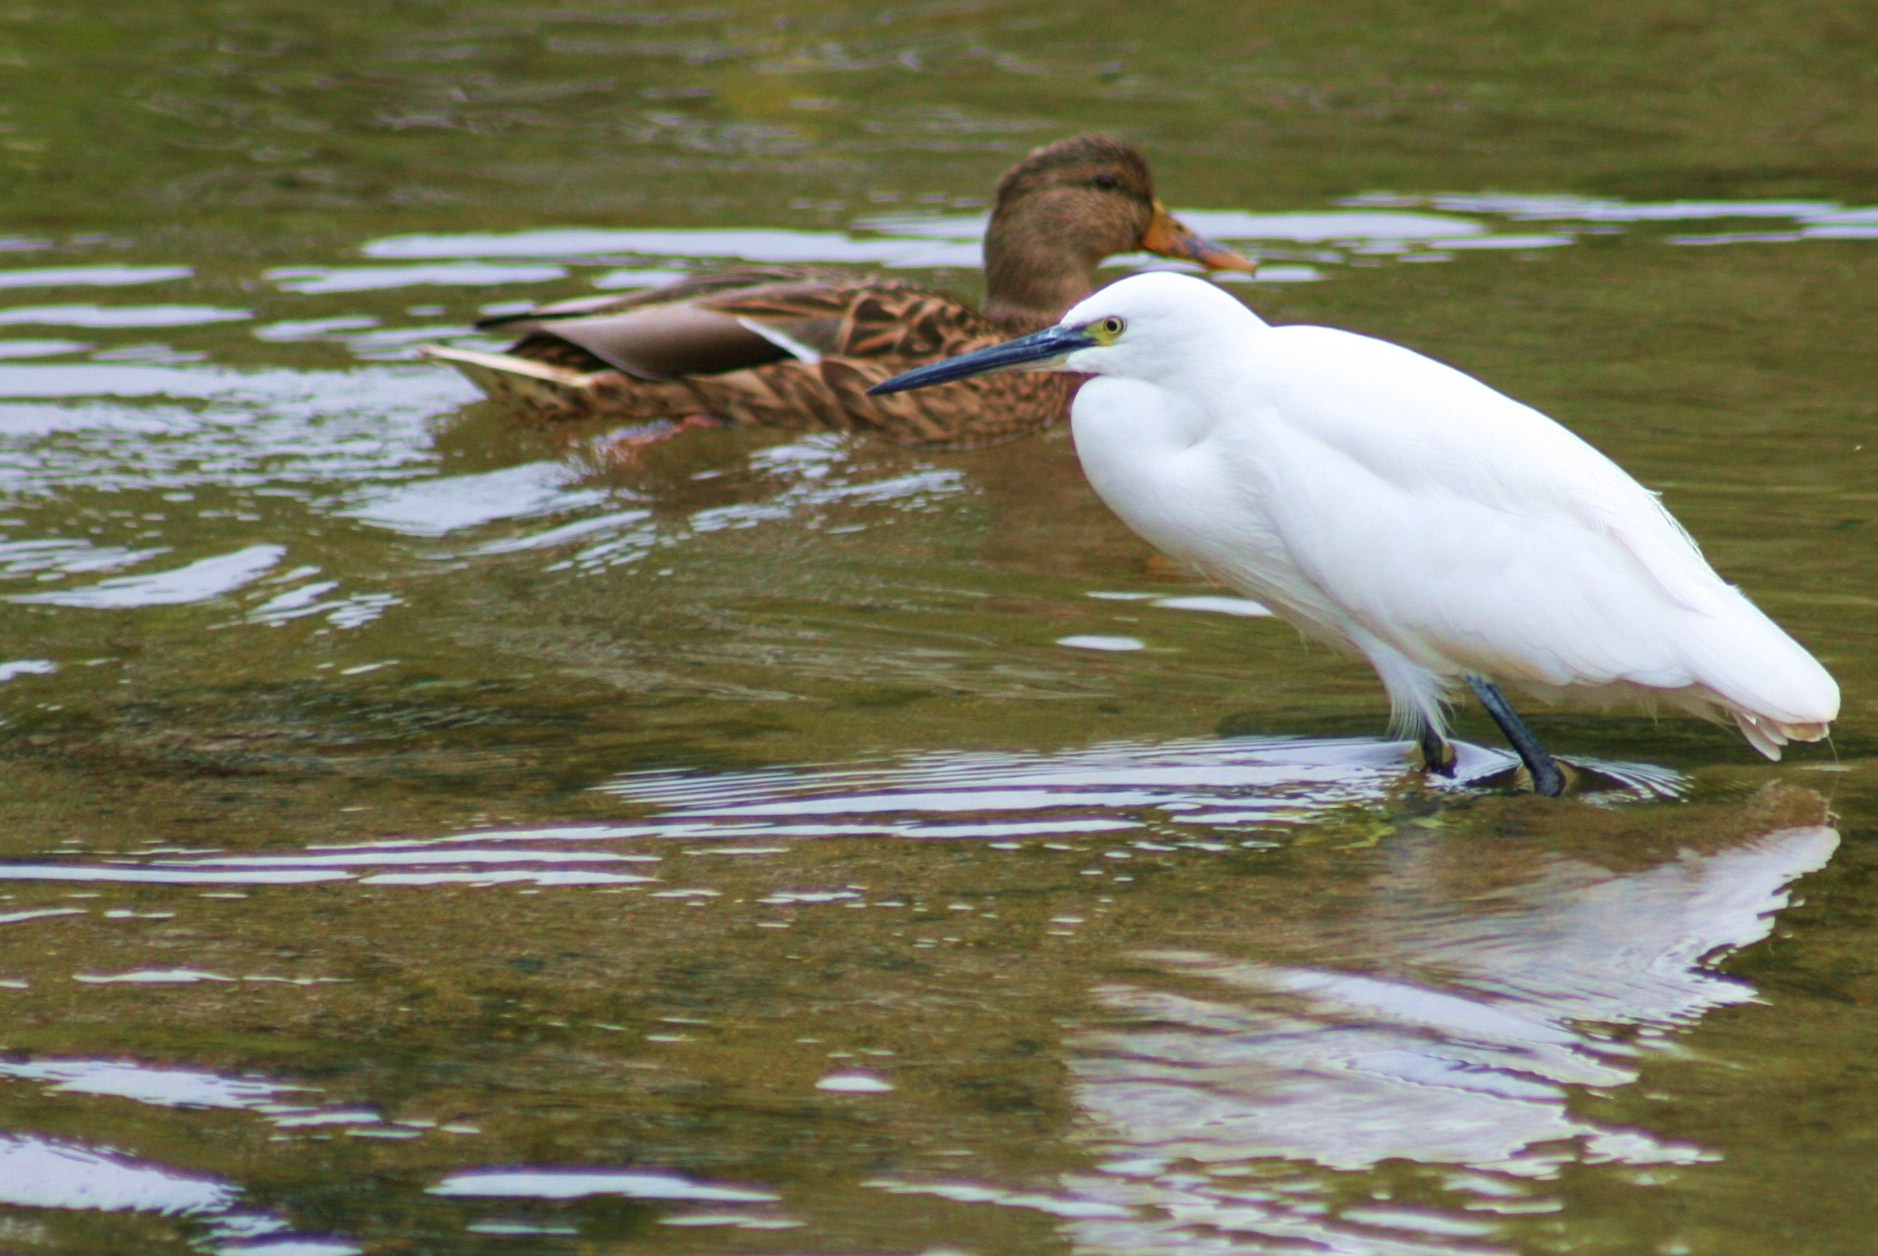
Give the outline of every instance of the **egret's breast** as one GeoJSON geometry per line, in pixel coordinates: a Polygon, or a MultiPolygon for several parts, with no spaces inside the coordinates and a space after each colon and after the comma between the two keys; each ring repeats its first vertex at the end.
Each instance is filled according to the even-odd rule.
{"type": "Polygon", "coordinates": [[[1198,410],[1194,401],[1143,381],[1098,376],[1084,385],[1072,410],[1072,429],[1080,462],[1094,490],[1127,525],[1156,548],[1247,594],[1284,603],[1294,603],[1299,576],[1272,524],[1266,471],[1256,456],[1257,417],[1239,415],[1227,426],[1198,410]]]}

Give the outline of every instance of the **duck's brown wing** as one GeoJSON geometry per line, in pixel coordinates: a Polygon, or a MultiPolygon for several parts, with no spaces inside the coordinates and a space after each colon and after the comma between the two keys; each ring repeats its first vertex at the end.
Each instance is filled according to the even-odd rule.
{"type": "MultiPolygon", "coordinates": [[[[996,322],[949,296],[905,283],[850,284],[840,295],[840,325],[830,340],[833,350],[813,362],[796,359],[729,376],[688,381],[717,408],[735,405],[737,398],[713,395],[721,383],[739,389],[746,409],[759,388],[766,397],[765,411],[814,416],[788,425],[872,430],[900,444],[940,448],[969,448],[1014,439],[1060,420],[1075,386],[1066,377],[1034,373],[981,376],[951,386],[876,397],[867,395],[867,388],[913,366],[995,344],[1034,328],[996,322]]],[[[744,316],[766,322],[783,312],[761,309],[755,291],[713,304],[736,309],[744,316]]],[[[787,308],[800,313],[803,304],[792,298],[787,308]]]]}
{"type": "Polygon", "coordinates": [[[1034,328],[997,323],[946,294],[902,282],[827,272],[752,268],[685,281],[649,292],[569,303],[487,323],[524,335],[504,356],[440,348],[429,355],[450,362],[503,404],[537,418],[601,417],[647,419],[706,414],[733,424],[804,430],[860,428],[908,445],[961,448],[1012,439],[1061,419],[1073,386],[1060,375],[991,375],[932,390],[869,398],[866,388],[912,366],[989,345],[1034,328]]]}
{"type": "Polygon", "coordinates": [[[771,284],[706,298],[700,305],[798,348],[790,357],[756,367],[684,379],[704,411],[732,422],[799,429],[859,429],[873,431],[899,443],[927,447],[964,448],[1007,441],[1052,423],[1065,414],[1072,385],[1060,377],[1031,374],[982,377],[951,387],[877,397],[867,396],[866,388],[912,366],[994,344],[1026,330],[994,321],[948,295],[897,281],[846,277],[835,282],[819,277],[812,282],[771,284]]]}
{"type": "Polygon", "coordinates": [[[799,355],[798,345],[806,345],[814,352],[838,352],[827,340],[831,315],[838,326],[840,308],[852,303],[854,290],[862,286],[849,274],[784,267],[752,267],[695,277],[628,295],[582,298],[479,321],[478,329],[507,331],[522,336],[508,353],[586,371],[610,367],[640,379],[656,381],[742,369],[799,355]],[[744,311],[761,311],[765,322],[754,324],[744,311]]]}

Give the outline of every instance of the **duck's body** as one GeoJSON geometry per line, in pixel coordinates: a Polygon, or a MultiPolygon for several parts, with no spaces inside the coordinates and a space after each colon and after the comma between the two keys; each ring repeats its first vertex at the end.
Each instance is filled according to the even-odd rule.
{"type": "Polygon", "coordinates": [[[545,423],[587,417],[639,423],[701,415],[736,425],[802,430],[847,429],[871,430],[898,443],[935,447],[987,445],[1021,436],[1063,416],[1074,384],[1066,377],[1044,375],[985,378],[964,398],[869,398],[866,389],[913,363],[970,351],[1052,322],[1048,317],[991,319],[948,295],[896,280],[825,270],[750,268],[706,276],[599,303],[571,302],[484,324],[524,333],[503,355],[433,347],[426,355],[453,364],[490,397],[522,417],[545,423]]]}
{"type": "MultiPolygon", "coordinates": [[[[1734,724],[1759,752],[1776,759],[1786,741],[1824,738],[1840,704],[1837,685],[1813,657],[1714,571],[1658,499],[1602,454],[1551,419],[1456,370],[1386,341],[1321,327],[1271,327],[1219,288],[1179,276],[1136,276],[1075,307],[1031,356],[1091,375],[1074,400],[1072,429],[1080,461],[1099,496],[1149,542],[1265,604],[1313,638],[1368,659],[1384,683],[1399,722],[1419,732],[1433,762],[1444,758],[1445,703],[1461,681],[1472,685],[1503,725],[1518,718],[1494,708],[1495,680],[1547,698],[1644,699],[1734,724]],[[1125,328],[1101,344],[1086,330],[1111,318],[1125,328]]],[[[1545,771],[1508,727],[1538,782],[1545,771]]]]}
{"type": "Polygon", "coordinates": [[[892,279],[822,268],[755,267],[703,276],[622,297],[589,298],[486,321],[478,326],[521,334],[503,354],[429,346],[424,355],[454,365],[488,395],[524,417],[546,422],[585,417],[635,421],[703,417],[735,425],[872,430],[902,444],[961,448],[1009,440],[1058,421],[1074,384],[1060,375],[989,378],[949,393],[874,399],[866,389],[919,362],[970,351],[1049,325],[1091,290],[1095,268],[1109,255],[1144,248],[1218,267],[1251,270],[1251,262],[1186,230],[1157,203],[1145,162],[1126,144],[1100,136],[1081,136],[1036,150],[1001,178],[986,239],[987,301],[983,313],[947,294],[892,279]]]}

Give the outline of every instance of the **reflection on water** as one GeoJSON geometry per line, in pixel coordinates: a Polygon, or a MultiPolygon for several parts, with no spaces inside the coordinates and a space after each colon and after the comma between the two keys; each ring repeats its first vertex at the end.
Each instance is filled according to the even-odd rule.
{"type": "Polygon", "coordinates": [[[178,1173],[79,1146],[36,1137],[0,1134],[0,1202],[41,1207],[190,1213],[224,1209],[237,1192],[227,1184],[178,1173]]]}
{"type": "MultiPolygon", "coordinates": [[[[251,492],[296,487],[309,492],[329,484],[404,479],[429,470],[435,462],[423,421],[460,403],[461,391],[429,371],[410,367],[323,372],[253,371],[162,365],[72,365],[0,365],[0,400],[0,426],[0,492],[15,502],[31,503],[56,492],[217,489],[251,492]]],[[[171,508],[171,527],[185,535],[196,520],[195,511],[171,508]]]]}
{"type": "Polygon", "coordinates": [[[639,827],[597,826],[589,828],[478,832],[435,841],[370,843],[361,847],[333,849],[315,846],[289,854],[157,856],[139,860],[120,858],[103,863],[0,864],[0,881],[57,881],[191,885],[298,885],[352,880],[363,885],[507,884],[640,886],[655,883],[657,877],[571,865],[657,864],[660,856],[579,849],[546,849],[545,841],[597,842],[658,832],[670,836],[695,835],[696,829],[656,830],[639,827]]]}
{"type": "Polygon", "coordinates": [[[266,1256],[360,1256],[363,1249],[351,1243],[297,1234],[289,1222],[276,1214],[243,1206],[241,1190],[231,1183],[128,1157],[116,1152],[48,1138],[0,1133],[0,1203],[34,1208],[107,1212],[144,1212],[199,1221],[219,1250],[262,1253],[266,1256]]]}
{"type": "Polygon", "coordinates": [[[1635,203],[1613,199],[1568,195],[1487,194],[1446,194],[1428,197],[1364,196],[1352,202],[1367,205],[1426,206],[1450,212],[1504,216],[1513,220],[1600,223],[1638,223],[1741,219],[1780,219],[1808,225],[1838,221],[1847,214],[1859,219],[1870,216],[1871,210],[1847,210],[1836,202],[1817,200],[1691,200],[1635,203]]]}
{"type": "Polygon", "coordinates": [[[260,545],[205,559],[171,570],[109,579],[94,585],[38,594],[14,595],[15,602],[103,609],[120,609],[199,602],[225,595],[248,585],[274,567],[286,553],[285,546],[260,545]]]}
{"type": "Polygon", "coordinates": [[[1326,959],[1309,967],[1198,951],[1141,953],[1142,979],[1107,984],[1097,992],[1111,1019],[1076,1042],[1076,1092],[1106,1172],[1073,1177],[1075,1191],[1130,1207],[1130,1223],[1081,1225],[1077,1237],[1093,1251],[1190,1251],[1203,1235],[1228,1234],[1305,1242],[1338,1252],[1442,1250],[1440,1238],[1492,1234],[1492,1216],[1562,1208],[1549,1186],[1569,1164],[1682,1165],[1715,1158],[1716,1152],[1578,1116],[1573,1093],[1628,1085],[1638,1078],[1641,1056],[1714,1007],[1754,1000],[1752,987],[1714,971],[1717,960],[1766,937],[1793,881],[1824,866],[1839,843],[1833,828],[1810,825],[1750,835],[1718,849],[1686,850],[1645,868],[1616,869],[1573,856],[1540,855],[1518,871],[1503,865],[1457,879],[1453,850],[1412,844],[1347,907],[1286,940],[1285,950],[1326,959]],[[1329,1208],[1322,1182],[1259,1168],[1271,1159],[1345,1173],[1393,1162],[1423,1165],[1451,1213],[1385,1207],[1329,1208]],[[1140,1211],[1158,1211],[1173,1223],[1141,1226],[1140,1211]]]}
{"type": "Polygon", "coordinates": [[[764,1203],[777,1201],[778,1196],[769,1192],[699,1183],[671,1173],[629,1172],[587,1172],[564,1170],[486,1170],[455,1173],[430,1189],[435,1195],[480,1198],[522,1197],[548,1199],[581,1197],[591,1195],[618,1195],[626,1198],[717,1203],[764,1203]]]}
{"type": "MultiPolygon", "coordinates": [[[[1041,1219],[1079,1250],[1116,1253],[1250,1251],[1272,1242],[1354,1254],[1518,1250],[1503,1227],[1562,1207],[1557,1180],[1571,1166],[1683,1167],[1713,1160],[1712,1149],[1582,1111],[1582,1096],[1622,1090],[1708,1011],[1757,997],[1716,965],[1767,936],[1796,879],[1823,868],[1839,843],[1817,795],[1777,786],[1738,806],[1651,802],[1677,785],[1661,770],[1612,768],[1604,801],[1554,805],[1550,837],[1511,837],[1463,810],[1401,802],[1404,746],[1380,742],[1234,739],[1098,746],[1057,755],[931,754],[892,764],[622,774],[604,787],[643,815],[621,823],[502,828],[264,851],[164,848],[0,866],[0,891],[20,904],[0,925],[14,939],[103,915],[162,927],[216,898],[272,895],[222,925],[239,933],[274,918],[333,922],[319,935],[289,927],[294,968],[233,936],[244,970],[129,941],[109,950],[118,967],[48,949],[11,991],[269,989],[310,1004],[375,996],[366,973],[335,958],[358,930],[437,916],[469,951],[384,933],[383,961],[447,990],[508,974],[461,1008],[462,1067],[490,1073],[467,1091],[408,1073],[396,1107],[360,1100],[340,1075],[36,1052],[0,1057],[0,1099],[25,1087],[47,1104],[127,1104],[176,1126],[231,1119],[264,1123],[269,1141],[342,1139],[415,1150],[378,1209],[408,1210],[420,1194],[473,1234],[596,1234],[607,1199],[660,1207],[656,1223],[674,1231],[842,1233],[822,1208],[831,1184],[952,1210],[924,1223],[939,1236],[985,1233],[978,1212],[1041,1219]],[[747,940],[704,961],[726,981],[711,999],[607,1012],[526,1012],[527,1039],[490,1034],[481,1005],[541,969],[583,954],[528,932],[539,894],[626,973],[699,962],[704,939],[772,932],[777,950],[747,940]],[[1031,1051],[1061,1062],[1080,1164],[1044,1180],[997,1150],[1035,1137],[1030,1109],[991,1109],[992,1142],[946,1127],[964,1114],[927,1075],[935,1039],[968,1054],[1015,1017],[1031,1051]],[[677,1147],[710,1125],[713,1149],[693,1163],[657,1163],[437,1112],[487,1110],[483,1087],[520,1063],[537,1097],[601,1123],[680,1120],[677,1147]],[[762,1131],[783,1095],[793,1104],[933,1104],[941,1156],[880,1159],[828,1108],[791,1137],[815,1139],[814,1170],[765,1155],[762,1131]],[[773,992],[839,957],[885,952],[923,958],[855,969],[848,1022],[775,1016],[773,992]],[[981,959],[1011,980],[905,1019],[899,1001],[971,976],[981,959]],[[981,853],[950,890],[928,884],[939,848],[981,853]],[[1347,1176],[1387,1168],[1394,1194],[1346,1191],[1347,1176]],[[663,1117],[665,1097],[695,1093],[703,1105],[663,1117]],[[612,1080],[598,1096],[581,1087],[594,1068],[612,1080]]],[[[364,1241],[309,1238],[243,1201],[252,1190],[240,1173],[204,1173],[40,1132],[17,1106],[0,1143],[0,1201],[58,1210],[118,1209],[188,1216],[217,1238],[239,1232],[290,1250],[363,1251],[364,1241]]],[[[1503,770],[1506,755],[1462,745],[1461,782],[1503,770]]]]}
{"type": "MultiPolygon", "coordinates": [[[[754,228],[739,230],[673,229],[632,230],[546,229],[507,234],[425,235],[382,239],[363,246],[365,256],[387,260],[499,257],[605,258],[627,256],[748,261],[791,264],[832,262],[931,268],[955,265],[976,266],[981,258],[976,247],[965,249],[936,247],[921,242],[930,232],[923,232],[911,240],[868,240],[841,233],[754,228]]],[[[973,242],[982,231],[975,223],[957,233],[957,243],[973,242]]]]}
{"type": "Polygon", "coordinates": [[[596,491],[569,491],[572,474],[559,463],[534,463],[468,475],[436,477],[369,492],[347,513],[371,523],[416,536],[440,536],[502,520],[520,519],[601,504],[607,495],[596,491]]]}
{"type": "MultiPolygon", "coordinates": [[[[1418,769],[1410,770],[1410,743],[1274,738],[1192,739],[1156,745],[1108,744],[1051,756],[998,753],[933,753],[890,766],[709,774],[664,770],[630,773],[599,788],[656,807],[664,823],[714,824],[721,835],[815,836],[877,834],[905,837],[1006,837],[1023,833],[1133,831],[1147,835],[1260,825],[1316,824],[1351,803],[1375,803],[1406,783],[1425,781],[1418,769]]],[[[1616,789],[1605,797],[1674,797],[1683,784],[1677,773],[1650,765],[1573,760],[1616,789]]],[[[1453,780],[1426,779],[1434,789],[1467,787],[1511,771],[1518,760],[1505,750],[1460,743],[1453,780]]]]}
{"type": "Polygon", "coordinates": [[[0,326],[61,326],[109,329],[164,327],[191,327],[203,324],[246,320],[253,316],[247,311],[183,305],[140,306],[107,306],[84,304],[0,308],[0,326]]]}
{"type": "Polygon", "coordinates": [[[436,285],[477,287],[516,283],[537,283],[563,278],[566,273],[562,268],[458,264],[373,268],[326,268],[308,267],[284,268],[268,272],[266,276],[284,291],[313,295],[436,285]]]}
{"type": "Polygon", "coordinates": [[[79,286],[127,286],[188,278],[195,273],[191,267],[171,266],[118,266],[103,265],[76,267],[43,267],[21,270],[0,270],[0,288],[79,286]]]}
{"type": "Polygon", "coordinates": [[[0,1061],[0,1076],[47,1083],[54,1092],[116,1096],[165,1107],[283,1110],[277,1106],[284,1095],[308,1089],[249,1078],[225,1078],[211,1073],[155,1068],[122,1061],[67,1060],[26,1062],[0,1061]]]}
{"type": "MultiPolygon", "coordinates": [[[[1830,826],[1793,821],[1825,811],[1814,795],[1760,801],[1744,816],[1652,860],[1619,850],[1583,855],[1539,849],[1481,850],[1478,836],[1397,835],[1379,869],[1327,914],[1263,921],[1235,934],[1233,952],[1163,948],[1132,953],[1129,979],[1099,981],[1093,992],[1103,1016],[1070,1042],[1074,1092],[1100,1172],[1067,1174],[1059,1194],[972,1183],[874,1179],[877,1190],[1035,1211],[1062,1218],[1080,1250],[1126,1252],[1238,1251],[1245,1242],[1303,1243],[1315,1250],[1431,1254],[1492,1238],[1496,1218],[1554,1211],[1564,1206],[1548,1186],[1571,1164],[1688,1165],[1715,1158],[1710,1150],[1577,1115],[1574,1094],[1634,1083],[1646,1055],[1712,1008],[1754,1000],[1752,987],[1715,969],[1726,956],[1767,936],[1794,880],[1825,867],[1840,839],[1830,826]],[[1423,1195],[1413,1206],[1342,1202],[1333,1175],[1390,1165],[1421,1164],[1423,1195]],[[1282,940],[1261,946],[1261,927],[1282,940]]],[[[1321,809],[1380,792],[1401,773],[1402,748],[1372,743],[1236,743],[1102,748],[1048,759],[995,755],[937,756],[895,768],[710,775],[641,772],[607,787],[658,807],[666,823],[717,822],[724,836],[1012,837],[1117,831],[1112,854],[1171,849],[1205,831],[1324,818],[1321,809]]],[[[1502,755],[1464,746],[1462,782],[1503,769],[1502,755]]],[[[1673,778],[1631,768],[1633,787],[1646,794],[1673,792],[1673,778]]]]}

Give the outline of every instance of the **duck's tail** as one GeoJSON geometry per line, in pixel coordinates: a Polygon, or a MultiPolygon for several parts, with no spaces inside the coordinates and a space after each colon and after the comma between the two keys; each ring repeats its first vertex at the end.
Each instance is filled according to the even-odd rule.
{"type": "Polygon", "coordinates": [[[453,366],[490,399],[526,420],[548,424],[590,418],[653,420],[697,409],[696,397],[680,382],[628,379],[619,371],[608,369],[589,371],[512,354],[425,345],[416,350],[421,358],[453,366]]]}

